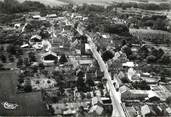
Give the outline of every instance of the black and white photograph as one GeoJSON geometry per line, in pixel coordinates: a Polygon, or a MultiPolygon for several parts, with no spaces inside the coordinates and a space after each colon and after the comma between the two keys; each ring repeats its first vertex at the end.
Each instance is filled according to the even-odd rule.
{"type": "Polygon", "coordinates": [[[171,0],[0,0],[0,117],[93,117],[171,117],[171,0]]]}

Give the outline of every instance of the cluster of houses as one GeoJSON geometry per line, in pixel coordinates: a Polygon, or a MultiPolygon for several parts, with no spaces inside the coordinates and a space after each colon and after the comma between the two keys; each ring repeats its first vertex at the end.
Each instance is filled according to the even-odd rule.
{"type": "MultiPolygon", "coordinates": [[[[139,115],[146,116],[156,116],[160,115],[164,116],[165,115],[169,116],[170,114],[170,108],[168,104],[166,103],[166,99],[171,96],[170,92],[164,85],[160,84],[160,77],[155,75],[151,73],[147,73],[140,70],[140,66],[136,63],[128,60],[126,55],[122,52],[122,48],[121,51],[115,52],[114,51],[114,55],[113,59],[108,61],[107,64],[108,68],[111,73],[113,80],[112,81],[114,85],[118,92],[119,97],[120,97],[125,109],[125,111],[130,117],[139,115]],[[144,86],[148,86],[144,89],[138,88],[133,87],[133,84],[145,82],[144,86]],[[129,82],[127,83],[123,83],[122,78],[127,80],[129,82]],[[156,106],[158,107],[156,109],[155,105],[156,106]]],[[[106,48],[108,49],[106,50],[113,50],[112,45],[113,45],[110,38],[110,35],[106,34],[99,34],[101,39],[102,37],[108,44],[106,48]]],[[[137,54],[137,49],[138,51],[136,44],[134,47],[134,44],[131,50],[134,54],[137,54]]],[[[93,37],[97,40],[93,40],[95,41],[99,41],[98,34],[93,37]]],[[[118,21],[117,18],[116,21],[118,21]]]]}
{"type": "MultiPolygon", "coordinates": [[[[92,53],[91,53],[89,44],[88,44],[84,35],[75,34],[75,31],[73,31],[73,26],[68,20],[67,16],[71,14],[64,13],[64,17],[58,17],[53,14],[48,15],[45,17],[41,17],[37,12],[29,13],[33,20],[39,21],[46,20],[48,21],[53,25],[47,29],[50,36],[49,38],[44,38],[38,33],[33,34],[28,41],[28,43],[25,43],[20,47],[24,49],[27,48],[31,48],[35,52],[38,59],[38,67],[41,62],[45,66],[45,70],[48,71],[47,75],[42,75],[43,70],[38,70],[38,76],[33,76],[36,78],[30,78],[29,84],[31,84],[33,91],[42,91],[42,98],[47,108],[51,114],[55,115],[59,115],[66,116],[75,115],[82,116],[82,112],[88,116],[106,116],[106,113],[109,117],[112,112],[112,107],[111,100],[103,79],[104,75],[100,70],[99,66],[96,64],[96,60],[92,57],[92,53]],[[82,73],[84,74],[83,79],[86,86],[87,87],[86,81],[87,82],[89,81],[92,86],[88,87],[87,91],[79,91],[78,86],[78,76],[82,73]],[[54,77],[53,72],[58,72],[63,75],[55,79],[59,74],[54,77]]],[[[80,16],[76,14],[72,14],[72,17],[76,23],[76,21],[86,21],[87,17],[80,16]]],[[[35,66],[37,65],[35,62],[35,66]]]]}
{"type": "MultiPolygon", "coordinates": [[[[32,20],[41,21],[48,21],[53,25],[46,30],[50,35],[48,38],[42,38],[38,33],[31,36],[27,43],[22,45],[21,48],[31,47],[38,56],[38,62],[43,63],[47,71],[50,73],[49,78],[45,77],[33,78],[30,82],[34,90],[41,90],[42,94],[42,98],[47,108],[52,114],[57,115],[68,116],[75,115],[82,116],[81,114],[88,116],[110,116],[112,109],[111,99],[110,98],[109,93],[105,85],[105,81],[104,74],[100,69],[97,62],[93,57],[91,52],[90,47],[87,41],[86,36],[78,34],[73,25],[69,19],[73,20],[73,23],[82,22],[86,22],[88,18],[77,13],[73,13],[63,12],[63,17],[59,17],[55,14],[49,14],[44,17],[41,17],[39,12],[31,12],[29,14],[32,20]],[[78,74],[82,74],[80,73],[83,72],[83,80],[86,85],[88,80],[91,79],[91,83],[94,85],[87,91],[83,92],[78,90],[78,74]],[[62,73],[62,77],[56,80],[51,77],[53,71],[62,73]],[[59,84],[59,79],[62,81],[59,84]],[[62,86],[57,86],[61,83],[62,86]]],[[[163,85],[159,84],[160,77],[154,76],[149,73],[144,73],[139,70],[139,66],[136,62],[129,61],[125,53],[121,51],[113,52],[114,56],[111,60],[107,61],[106,66],[108,67],[108,71],[111,73],[113,85],[117,89],[117,93],[122,102],[123,108],[126,114],[131,117],[134,116],[142,116],[171,115],[171,109],[165,102],[166,100],[171,94],[163,85]],[[149,90],[144,90],[133,87],[133,84],[140,82],[145,81],[150,88],[149,90]],[[123,82],[123,79],[127,81],[127,83],[123,82]]],[[[99,34],[95,35],[94,41],[95,43],[102,39],[102,43],[105,40],[107,46],[107,50],[113,50],[114,43],[108,34],[99,34]]],[[[127,23],[123,20],[120,20],[116,18],[112,19],[117,23],[127,23]]],[[[132,51],[136,53],[137,49],[133,47],[132,51]]],[[[19,28],[21,25],[15,25],[15,28],[19,28]]],[[[78,25],[78,27],[82,28],[82,25],[78,25]]],[[[99,53],[104,53],[100,49],[99,53]]],[[[80,32],[83,30],[81,28],[80,32]]]]}

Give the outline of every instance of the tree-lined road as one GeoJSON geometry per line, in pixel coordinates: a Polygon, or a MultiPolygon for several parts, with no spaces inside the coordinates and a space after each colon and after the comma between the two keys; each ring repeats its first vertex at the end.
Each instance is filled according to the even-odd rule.
{"type": "MultiPolygon", "coordinates": [[[[111,100],[112,100],[112,104],[113,108],[112,117],[126,117],[125,112],[124,112],[122,107],[121,104],[121,99],[116,91],[116,90],[113,84],[112,83],[111,77],[108,71],[108,69],[101,56],[97,51],[97,50],[96,46],[92,40],[91,36],[88,36],[90,35],[84,33],[82,30],[77,28],[78,29],[76,29],[78,33],[82,35],[83,34],[85,34],[86,38],[87,37],[90,48],[94,56],[94,57],[98,62],[102,71],[104,72],[104,76],[107,80],[107,87],[110,94],[111,100]]],[[[72,21],[71,24],[73,24],[72,21]]]]}
{"type": "Polygon", "coordinates": [[[95,58],[98,62],[102,71],[104,72],[104,76],[107,80],[107,87],[110,94],[111,100],[112,100],[112,104],[113,108],[112,117],[125,117],[125,114],[121,105],[120,97],[119,96],[116,91],[116,90],[113,85],[112,82],[111,77],[106,66],[106,65],[103,60],[99,53],[98,53],[95,45],[92,40],[90,36],[86,34],[86,35],[88,39],[89,44],[92,52],[95,58]]]}

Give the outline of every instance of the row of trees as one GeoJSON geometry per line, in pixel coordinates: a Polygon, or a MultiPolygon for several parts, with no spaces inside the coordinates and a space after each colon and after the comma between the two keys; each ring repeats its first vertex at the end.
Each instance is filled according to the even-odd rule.
{"type": "Polygon", "coordinates": [[[154,44],[167,44],[169,47],[169,45],[171,42],[170,37],[171,39],[171,33],[165,31],[155,30],[137,30],[135,29],[134,31],[134,29],[130,31],[132,35],[136,36],[137,37],[141,40],[152,42],[154,44]]]}
{"type": "Polygon", "coordinates": [[[133,53],[131,49],[131,46],[126,46],[123,48],[123,52],[126,53],[126,54],[128,58],[128,59],[133,60],[139,60],[143,61],[144,59],[147,63],[151,64],[152,63],[158,63],[167,65],[171,63],[171,59],[170,59],[169,55],[165,54],[165,52],[160,48],[161,49],[157,49],[154,47],[149,47],[145,45],[138,49],[138,51],[136,55],[134,54],[133,53]]]}
{"type": "MultiPolygon", "coordinates": [[[[127,3],[119,3],[113,6],[116,7],[120,7],[124,9],[129,8],[133,8],[131,7],[135,8],[138,8],[146,10],[170,10],[171,8],[169,3],[162,3],[158,4],[150,3],[142,3],[131,2],[127,3]]],[[[107,7],[110,8],[111,8],[111,6],[107,7]]]]}
{"type": "Polygon", "coordinates": [[[46,6],[45,5],[40,3],[41,2],[33,1],[25,1],[22,3],[20,3],[16,0],[4,0],[4,2],[0,2],[0,11],[6,13],[12,14],[13,13],[19,13],[23,12],[36,11],[42,11],[46,9],[46,6]]]}
{"type": "Polygon", "coordinates": [[[132,27],[135,28],[143,28],[150,27],[152,29],[156,30],[160,30],[169,31],[169,19],[168,21],[167,16],[162,15],[164,16],[157,15],[153,15],[151,16],[145,16],[141,17],[133,16],[127,20],[128,26],[131,26],[132,29],[132,27]],[[132,25],[133,24],[135,25],[132,25]]]}

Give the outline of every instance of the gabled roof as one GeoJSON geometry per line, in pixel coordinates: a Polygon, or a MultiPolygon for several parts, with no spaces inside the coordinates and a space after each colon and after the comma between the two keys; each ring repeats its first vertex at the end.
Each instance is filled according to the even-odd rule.
{"type": "Polygon", "coordinates": [[[129,90],[131,90],[126,86],[124,85],[119,88],[121,94],[129,90]]]}
{"type": "Polygon", "coordinates": [[[37,35],[33,35],[31,38],[31,40],[35,38],[41,40],[41,36],[37,35]]]}
{"type": "Polygon", "coordinates": [[[169,106],[167,109],[166,107],[166,112],[169,114],[171,114],[171,108],[169,106]]]}
{"type": "Polygon", "coordinates": [[[130,67],[134,67],[135,66],[134,62],[125,62],[127,63],[123,63],[122,66],[130,67]]]}
{"type": "Polygon", "coordinates": [[[156,92],[149,90],[151,91],[147,91],[148,95],[148,98],[156,97],[160,98],[159,97],[156,92]]]}
{"type": "Polygon", "coordinates": [[[57,57],[57,54],[51,51],[48,52],[43,54],[42,53],[42,57],[49,56],[47,55],[52,55],[56,57],[57,57]]]}
{"type": "Polygon", "coordinates": [[[150,107],[147,105],[145,105],[141,107],[141,111],[142,115],[145,115],[151,113],[150,107]]]}
{"type": "Polygon", "coordinates": [[[57,17],[57,15],[55,14],[47,14],[46,18],[47,17],[52,18],[53,17],[57,17]]]}
{"type": "Polygon", "coordinates": [[[141,90],[131,90],[129,91],[133,94],[141,94],[148,95],[147,91],[141,90]]]}
{"type": "Polygon", "coordinates": [[[35,19],[42,17],[39,15],[35,15],[31,17],[35,18],[37,18],[35,19]]]}

